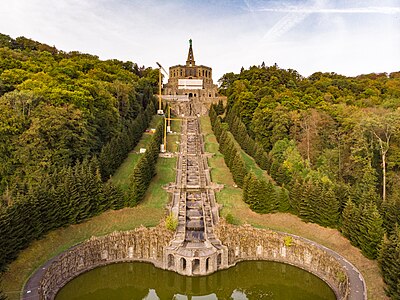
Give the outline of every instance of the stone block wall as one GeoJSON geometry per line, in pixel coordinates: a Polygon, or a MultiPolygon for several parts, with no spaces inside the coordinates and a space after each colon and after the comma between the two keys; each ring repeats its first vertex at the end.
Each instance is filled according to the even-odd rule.
{"type": "Polygon", "coordinates": [[[276,261],[290,264],[299,267],[316,275],[328,283],[335,292],[338,299],[348,299],[349,289],[349,280],[345,270],[340,262],[322,248],[304,239],[291,235],[263,229],[257,229],[249,225],[239,226],[233,226],[225,223],[221,223],[216,229],[216,234],[224,246],[228,247],[228,263],[230,267],[241,261],[248,260],[261,260],[276,261]]]}
{"type": "Polygon", "coordinates": [[[39,291],[40,299],[46,300],[53,299],[58,291],[67,283],[74,278],[83,273],[96,267],[112,263],[120,262],[139,261],[144,261],[153,263],[156,267],[163,268],[163,263],[164,249],[169,243],[173,236],[173,232],[166,229],[164,224],[153,228],[140,227],[132,231],[120,232],[116,232],[103,237],[93,237],[87,241],[74,247],[62,254],[49,266],[40,283],[39,291]]]}
{"type": "Polygon", "coordinates": [[[169,104],[172,109],[174,114],[176,114],[178,118],[183,114],[187,116],[192,115],[196,115],[198,114],[202,116],[208,115],[211,104],[217,104],[221,100],[225,106],[228,99],[224,96],[220,96],[216,97],[190,97],[190,104],[186,101],[165,100],[165,102],[169,104]]]}
{"type": "MultiPolygon", "coordinates": [[[[338,299],[349,299],[349,278],[342,264],[322,247],[310,241],[289,234],[254,228],[249,225],[234,226],[222,222],[214,228],[216,236],[222,243],[225,251],[221,251],[223,257],[209,260],[209,268],[214,271],[234,266],[238,262],[248,260],[263,260],[283,262],[302,268],[316,275],[328,283],[335,292],[338,299]],[[226,262],[222,264],[218,263],[219,259],[226,262]]],[[[100,266],[118,262],[143,261],[152,263],[157,267],[177,271],[173,268],[179,268],[181,260],[171,262],[167,248],[175,233],[166,229],[164,224],[152,228],[141,227],[131,231],[123,232],[116,232],[103,237],[94,237],[58,256],[48,268],[41,280],[39,290],[40,299],[46,300],[53,299],[58,291],[67,283],[74,278],[87,271],[100,266]]],[[[186,263],[194,263],[194,260],[186,263]]]]}

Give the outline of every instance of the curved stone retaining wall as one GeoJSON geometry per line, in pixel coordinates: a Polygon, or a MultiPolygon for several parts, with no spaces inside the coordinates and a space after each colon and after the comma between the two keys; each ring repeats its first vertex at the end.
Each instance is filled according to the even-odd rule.
{"type": "Polygon", "coordinates": [[[217,229],[216,233],[221,241],[228,249],[228,263],[230,267],[240,261],[249,260],[263,260],[283,262],[299,267],[316,275],[328,283],[335,292],[338,299],[353,299],[349,297],[349,278],[346,270],[341,262],[324,250],[324,248],[309,241],[289,234],[262,229],[257,229],[248,225],[238,227],[227,224],[220,224],[217,229]]]}
{"type": "Polygon", "coordinates": [[[103,237],[94,237],[87,241],[63,253],[52,262],[43,276],[41,280],[38,292],[39,298],[44,300],[53,299],[59,290],[67,283],[74,278],[83,273],[96,267],[112,263],[120,262],[139,261],[145,261],[153,263],[156,267],[163,268],[163,250],[169,243],[173,236],[173,232],[166,229],[164,224],[157,227],[149,228],[141,227],[131,231],[123,232],[116,232],[103,237]]]}
{"type": "MultiPolygon", "coordinates": [[[[216,234],[223,244],[225,249],[228,263],[225,268],[234,266],[238,262],[248,260],[266,260],[287,263],[301,268],[313,273],[328,283],[335,292],[338,299],[366,299],[365,285],[361,275],[351,264],[334,252],[311,241],[289,234],[254,228],[249,225],[239,226],[234,226],[221,222],[215,229],[216,234]],[[353,290],[360,285],[360,291],[353,290]],[[352,270],[354,274],[350,274],[352,270]]],[[[40,282],[37,299],[49,300],[54,298],[58,291],[69,281],[81,274],[96,267],[117,262],[142,261],[150,262],[159,268],[173,270],[168,264],[168,258],[166,254],[166,249],[173,237],[173,233],[165,228],[165,224],[157,227],[148,229],[143,227],[127,232],[117,232],[103,237],[93,238],[75,247],[55,258],[44,273],[40,282]]]]}

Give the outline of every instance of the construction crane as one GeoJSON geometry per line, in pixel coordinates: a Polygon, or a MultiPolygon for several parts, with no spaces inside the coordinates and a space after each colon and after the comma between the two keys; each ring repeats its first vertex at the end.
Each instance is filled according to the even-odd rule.
{"type": "Polygon", "coordinates": [[[162,109],[162,70],[168,77],[168,72],[164,69],[160,63],[156,62],[159,68],[159,91],[158,95],[159,101],[159,105],[158,109],[157,114],[161,115],[165,114],[164,113],[162,109]]]}
{"type": "MultiPolygon", "coordinates": [[[[172,107],[168,106],[168,117],[164,116],[164,123],[165,121],[164,127],[164,131],[163,144],[161,144],[161,152],[166,152],[167,150],[167,134],[171,132],[171,120],[181,120],[179,119],[171,118],[170,114],[171,112],[171,108],[172,107]]],[[[156,62],[159,68],[159,92],[158,90],[159,105],[157,113],[160,115],[164,115],[162,108],[162,70],[168,77],[168,73],[162,66],[159,62],[156,62]]]]}

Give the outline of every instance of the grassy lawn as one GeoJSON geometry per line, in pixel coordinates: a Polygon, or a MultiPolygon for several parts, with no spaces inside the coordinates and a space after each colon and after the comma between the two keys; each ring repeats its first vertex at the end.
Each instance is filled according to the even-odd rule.
{"type": "MultiPolygon", "coordinates": [[[[1,286],[11,300],[20,299],[20,293],[25,282],[34,271],[41,265],[51,258],[71,247],[88,239],[93,236],[102,236],[117,231],[131,230],[142,225],[149,227],[157,225],[165,215],[165,207],[169,200],[169,195],[163,188],[164,185],[175,180],[175,176],[176,158],[159,158],[156,167],[157,174],[151,183],[148,189],[144,200],[137,206],[133,208],[126,208],[116,211],[108,211],[85,222],[76,225],[72,225],[52,231],[45,236],[40,240],[34,242],[26,249],[19,254],[18,259],[9,266],[9,269],[2,278],[1,286]]],[[[129,171],[133,165],[133,160],[135,150],[144,147],[149,138],[149,134],[144,134],[142,139],[139,144],[118,170],[113,180],[118,176],[118,179],[123,181],[124,177],[129,177],[129,171]]],[[[176,141],[179,136],[177,135],[174,138],[176,141]]]]}
{"type": "Polygon", "coordinates": [[[157,167],[157,175],[153,179],[149,186],[144,199],[139,206],[143,206],[147,208],[156,209],[161,209],[164,213],[164,209],[169,201],[170,196],[164,188],[162,187],[170,182],[174,182],[175,178],[176,158],[158,158],[157,167]]]}
{"type": "MultiPolygon", "coordinates": [[[[213,181],[220,184],[224,184],[225,188],[221,191],[216,193],[217,202],[222,205],[221,215],[225,217],[229,214],[240,224],[247,223],[259,228],[263,228],[286,232],[304,237],[319,243],[339,253],[356,266],[362,273],[367,285],[368,295],[368,299],[389,299],[385,296],[384,289],[384,285],[376,261],[370,260],[364,257],[358,248],[352,246],[348,240],[342,236],[338,230],[323,227],[313,223],[306,223],[296,216],[288,213],[260,214],[251,211],[247,205],[242,200],[242,193],[241,189],[233,187],[233,180],[230,172],[224,162],[222,154],[218,152],[218,144],[212,131],[210,121],[208,117],[201,117],[201,128],[202,132],[205,137],[205,148],[207,152],[215,153],[208,161],[211,168],[211,176],[213,181]]],[[[246,163],[252,163],[248,159],[246,163]]]]}
{"type": "MultiPolygon", "coordinates": [[[[114,184],[120,186],[124,190],[128,190],[129,184],[129,175],[131,174],[131,170],[133,169],[139,159],[143,154],[139,154],[140,147],[145,149],[153,134],[145,132],[140,140],[136,146],[128,155],[128,156],[117,170],[111,179],[114,184]]],[[[162,117],[155,115],[150,123],[149,128],[155,128],[162,117]]]]}
{"type": "Polygon", "coordinates": [[[270,177],[268,173],[264,170],[261,169],[257,164],[252,157],[247,154],[242,150],[241,151],[241,155],[248,169],[253,171],[254,173],[259,179],[266,178],[270,179],[270,177]]]}

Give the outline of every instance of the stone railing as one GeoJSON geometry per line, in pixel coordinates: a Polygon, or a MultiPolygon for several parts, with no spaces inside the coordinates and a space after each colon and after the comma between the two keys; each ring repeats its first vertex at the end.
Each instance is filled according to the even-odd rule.
{"type": "Polygon", "coordinates": [[[52,262],[43,276],[38,290],[39,298],[45,300],[53,299],[59,290],[67,283],[74,278],[83,273],[96,267],[112,263],[120,262],[139,261],[144,261],[153,263],[156,267],[163,268],[163,250],[168,244],[173,237],[173,233],[165,228],[165,224],[152,228],[140,227],[132,231],[120,232],[116,232],[103,237],[93,237],[87,241],[74,247],[60,255],[52,262]]]}
{"type": "Polygon", "coordinates": [[[338,299],[349,299],[349,279],[343,264],[330,254],[322,247],[302,238],[293,235],[262,229],[257,229],[249,225],[239,226],[233,226],[222,222],[216,229],[216,234],[221,241],[228,249],[228,263],[230,267],[241,261],[250,260],[264,260],[281,262],[293,265],[299,267],[316,275],[325,281],[334,291],[338,299]]]}

